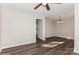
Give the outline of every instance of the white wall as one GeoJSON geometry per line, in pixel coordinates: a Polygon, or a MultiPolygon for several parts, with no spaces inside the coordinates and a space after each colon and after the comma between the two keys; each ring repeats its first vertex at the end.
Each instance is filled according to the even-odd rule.
{"type": "Polygon", "coordinates": [[[55,35],[61,37],[67,38],[70,39],[74,39],[74,17],[72,16],[73,17],[68,17],[63,19],[63,23],[61,24],[59,24],[55,23],[55,27],[54,25],[55,29],[55,35]]]}
{"type": "Polygon", "coordinates": [[[75,4],[75,33],[74,37],[75,35],[74,47],[74,52],[79,53],[79,4],[75,4]]]}
{"type": "Polygon", "coordinates": [[[13,9],[11,6],[11,8],[4,5],[2,8],[2,23],[1,21],[2,25],[2,30],[1,28],[2,32],[2,34],[1,32],[2,36],[1,40],[2,38],[1,44],[2,46],[1,47],[2,49],[5,48],[16,46],[24,44],[32,43],[36,41],[36,19],[40,18],[42,16],[38,16],[32,13],[23,12],[19,10],[13,9]]]}
{"type": "Polygon", "coordinates": [[[19,45],[24,44],[31,43],[35,42],[36,36],[35,38],[36,33],[35,29],[36,25],[35,27],[36,23],[35,18],[34,19],[33,15],[20,12],[18,12],[18,11],[7,8],[4,8],[3,6],[2,12],[3,10],[2,17],[2,48],[5,48],[15,46],[21,44],[19,45]]]}

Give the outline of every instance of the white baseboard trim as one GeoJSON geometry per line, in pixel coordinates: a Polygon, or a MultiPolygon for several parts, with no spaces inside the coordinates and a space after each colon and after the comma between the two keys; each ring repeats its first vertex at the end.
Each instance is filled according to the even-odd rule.
{"type": "Polygon", "coordinates": [[[79,54],[79,49],[74,46],[74,51],[72,52],[79,54]]]}
{"type": "Polygon", "coordinates": [[[65,37],[61,36],[56,36],[58,37],[67,38],[65,39],[69,39],[72,40],[70,39],[74,40],[74,38],[65,37]]]}
{"type": "Polygon", "coordinates": [[[74,49],[74,51],[72,52],[79,54],[79,51],[74,49]]]}
{"type": "Polygon", "coordinates": [[[24,45],[29,44],[37,42],[35,40],[33,41],[27,42],[23,42],[18,44],[7,46],[1,48],[1,50],[4,49],[14,47],[24,45]]]}

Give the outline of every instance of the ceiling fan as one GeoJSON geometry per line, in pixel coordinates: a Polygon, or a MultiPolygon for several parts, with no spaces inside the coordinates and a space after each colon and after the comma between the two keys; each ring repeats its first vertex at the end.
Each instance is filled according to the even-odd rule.
{"type": "MultiPolygon", "coordinates": [[[[40,3],[33,9],[37,10],[36,9],[41,6],[46,7],[47,11],[48,10],[49,12],[50,8],[48,4],[49,3],[40,3]]],[[[54,3],[57,4],[62,4],[60,3],[54,3]]]]}

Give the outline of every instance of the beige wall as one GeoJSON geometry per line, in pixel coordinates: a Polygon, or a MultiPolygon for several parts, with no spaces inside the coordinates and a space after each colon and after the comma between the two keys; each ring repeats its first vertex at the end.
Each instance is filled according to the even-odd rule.
{"type": "Polygon", "coordinates": [[[54,22],[52,20],[46,19],[45,20],[45,37],[50,37],[54,36],[54,22]]]}
{"type": "Polygon", "coordinates": [[[55,29],[55,35],[61,37],[67,38],[70,39],[74,39],[74,17],[72,16],[73,17],[68,17],[63,19],[63,23],[61,24],[59,24],[55,23],[55,27],[54,25],[55,29]]]}
{"type": "Polygon", "coordinates": [[[45,24],[46,24],[45,27],[45,37],[57,36],[66,38],[71,39],[75,38],[74,37],[74,17],[72,16],[68,17],[63,19],[63,23],[62,24],[58,24],[56,20],[50,20],[48,19],[44,21],[46,21],[45,24]]]}

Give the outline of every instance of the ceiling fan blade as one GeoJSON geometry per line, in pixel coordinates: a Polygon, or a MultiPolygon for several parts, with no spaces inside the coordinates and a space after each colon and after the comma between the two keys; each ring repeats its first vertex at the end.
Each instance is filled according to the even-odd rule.
{"type": "Polygon", "coordinates": [[[37,5],[34,9],[36,9],[43,4],[41,3],[37,5]]]}
{"type": "Polygon", "coordinates": [[[47,11],[48,10],[50,10],[50,8],[48,4],[46,4],[47,11]]]}

